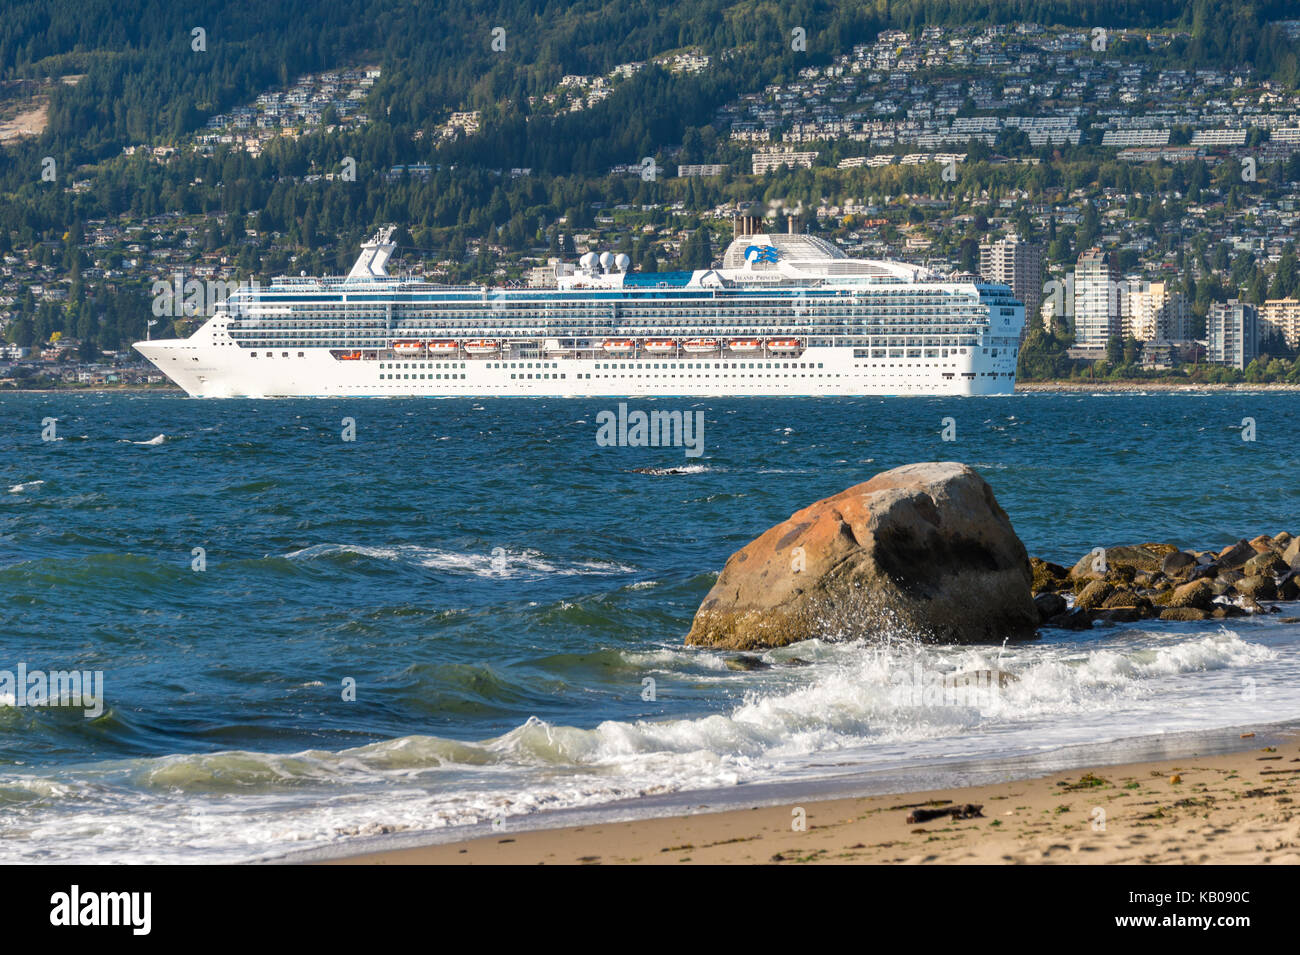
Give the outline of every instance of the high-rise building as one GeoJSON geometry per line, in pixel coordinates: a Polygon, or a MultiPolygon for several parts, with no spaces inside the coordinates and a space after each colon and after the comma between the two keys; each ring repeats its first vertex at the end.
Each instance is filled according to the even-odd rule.
{"type": "Polygon", "coordinates": [[[1129,281],[1122,319],[1122,333],[1125,338],[1132,337],[1141,342],[1159,341],[1163,342],[1184,341],[1190,337],[1190,318],[1185,298],[1181,293],[1173,290],[1166,281],[1153,282],[1136,278],[1129,281]]]}
{"type": "Polygon", "coordinates": [[[1300,300],[1293,298],[1266,300],[1259,310],[1258,318],[1260,329],[1260,338],[1281,338],[1290,349],[1300,349],[1300,300]]]}
{"type": "Polygon", "coordinates": [[[1231,299],[1224,303],[1212,303],[1207,316],[1207,362],[1226,364],[1242,370],[1258,356],[1258,316],[1256,306],[1231,299]]]}
{"type": "Polygon", "coordinates": [[[1038,314],[1043,296],[1044,262],[1044,247],[1039,244],[1025,241],[1014,233],[1005,238],[981,244],[979,269],[981,276],[987,280],[1006,284],[1011,287],[1017,299],[1024,303],[1026,317],[1038,314]]]}
{"type": "Polygon", "coordinates": [[[1074,282],[1074,310],[1075,344],[1080,347],[1105,347],[1112,337],[1122,336],[1122,294],[1118,271],[1117,256],[1093,247],[1080,255],[1077,261],[1074,282]]]}

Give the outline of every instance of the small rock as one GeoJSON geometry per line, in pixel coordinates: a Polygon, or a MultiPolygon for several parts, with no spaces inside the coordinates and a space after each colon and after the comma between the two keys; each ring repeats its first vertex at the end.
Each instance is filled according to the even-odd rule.
{"type": "Polygon", "coordinates": [[[1104,609],[1096,614],[1097,619],[1109,623],[1131,623],[1142,619],[1149,615],[1137,607],[1126,606],[1104,609]]]}
{"type": "Polygon", "coordinates": [[[1206,580],[1195,580],[1175,588],[1169,598],[1168,606],[1174,608],[1196,608],[1208,611],[1212,609],[1214,593],[1210,582],[1206,580]]]}
{"type": "Polygon", "coordinates": [[[1080,609],[1087,610],[1100,609],[1105,601],[1115,590],[1114,585],[1103,580],[1092,580],[1080,591],[1074,605],[1080,609]]]}
{"type": "Polygon", "coordinates": [[[1245,612],[1251,614],[1258,614],[1266,612],[1265,608],[1253,598],[1244,596],[1240,598],[1240,605],[1245,612]]]}
{"type": "Polygon", "coordinates": [[[1039,613],[1040,620],[1046,621],[1068,611],[1067,601],[1059,594],[1051,591],[1040,593],[1033,599],[1039,613]]]}
{"type": "Polygon", "coordinates": [[[1182,551],[1176,551],[1166,555],[1162,563],[1161,572],[1168,577],[1186,578],[1196,567],[1196,559],[1191,555],[1182,551]]]}
{"type": "Polygon", "coordinates": [[[1070,630],[1086,630],[1092,628],[1092,615],[1087,611],[1076,609],[1058,615],[1048,620],[1045,625],[1049,627],[1070,630]]]}
{"type": "Polygon", "coordinates": [[[1162,610],[1159,616],[1160,620],[1183,621],[1193,621],[1209,619],[1211,611],[1193,607],[1170,607],[1162,610]]]}
{"type": "Polygon", "coordinates": [[[1257,551],[1251,546],[1249,542],[1243,539],[1221,551],[1218,556],[1218,562],[1221,567],[1230,569],[1239,568],[1256,555],[1257,551]]]}
{"type": "Polygon", "coordinates": [[[1244,576],[1265,576],[1276,577],[1288,573],[1290,569],[1288,563],[1276,554],[1269,551],[1258,555],[1245,563],[1242,570],[1244,576]]]}
{"type": "Polygon", "coordinates": [[[1215,619],[1226,619],[1226,618],[1243,616],[1247,614],[1247,610],[1234,604],[1220,604],[1211,612],[1211,616],[1215,619]]]}
{"type": "Polygon", "coordinates": [[[1067,583],[1069,573],[1066,567],[1031,556],[1030,560],[1031,578],[1031,588],[1035,593],[1059,590],[1067,583]]]}
{"type": "Polygon", "coordinates": [[[1244,596],[1253,598],[1257,600],[1269,600],[1276,599],[1277,595],[1276,585],[1272,577],[1260,575],[1246,577],[1236,583],[1235,588],[1236,592],[1244,596]]]}

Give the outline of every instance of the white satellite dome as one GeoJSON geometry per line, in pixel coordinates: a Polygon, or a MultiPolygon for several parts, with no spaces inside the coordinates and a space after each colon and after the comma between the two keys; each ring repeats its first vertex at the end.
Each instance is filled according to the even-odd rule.
{"type": "Polygon", "coordinates": [[[630,257],[624,253],[620,253],[615,256],[615,265],[618,270],[622,272],[626,272],[630,265],[630,257]]]}
{"type": "Polygon", "coordinates": [[[606,271],[610,270],[614,261],[614,255],[606,250],[605,252],[600,253],[599,260],[601,267],[606,271]]]}
{"type": "Polygon", "coordinates": [[[592,252],[587,252],[581,256],[579,263],[582,268],[589,270],[595,267],[597,259],[596,253],[592,252]]]}

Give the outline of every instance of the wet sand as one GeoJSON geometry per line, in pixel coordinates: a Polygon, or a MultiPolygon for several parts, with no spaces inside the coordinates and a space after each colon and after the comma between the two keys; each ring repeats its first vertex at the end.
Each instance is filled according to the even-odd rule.
{"type": "Polygon", "coordinates": [[[801,802],[673,817],[518,832],[503,831],[464,842],[380,851],[334,860],[330,864],[802,864],[814,863],[1147,864],[1300,864],[1300,813],[1295,802],[1300,784],[1300,741],[1291,733],[1280,744],[1233,753],[1072,770],[1034,779],[897,795],[801,802]],[[977,805],[979,816],[923,818],[925,813],[977,805]]]}

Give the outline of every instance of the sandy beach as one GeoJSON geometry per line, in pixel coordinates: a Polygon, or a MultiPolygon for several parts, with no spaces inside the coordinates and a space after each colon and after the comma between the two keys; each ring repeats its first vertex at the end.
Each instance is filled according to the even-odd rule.
{"type": "Polygon", "coordinates": [[[334,864],[767,864],[848,863],[895,864],[1206,864],[1300,864],[1300,813],[1295,800],[1300,783],[1300,736],[1291,731],[1275,744],[1232,753],[1073,770],[1034,779],[898,795],[816,801],[626,822],[496,834],[463,842],[376,852],[330,861],[334,864]],[[807,828],[794,828],[802,817],[807,828]]]}

